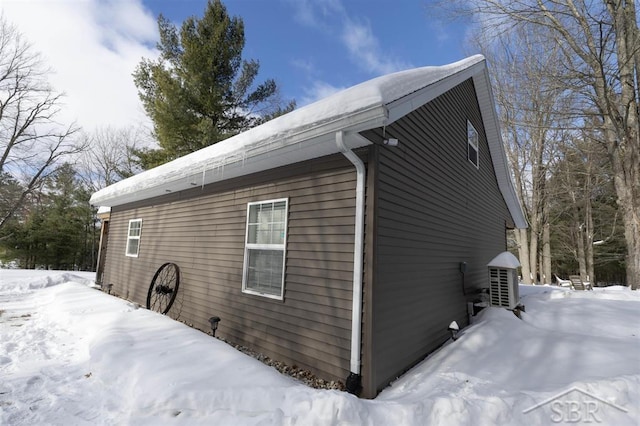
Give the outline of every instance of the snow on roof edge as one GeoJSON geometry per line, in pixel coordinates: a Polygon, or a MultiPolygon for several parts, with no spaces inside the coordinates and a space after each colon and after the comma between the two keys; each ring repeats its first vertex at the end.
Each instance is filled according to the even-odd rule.
{"type": "Polygon", "coordinates": [[[527,228],[528,224],[519,198],[516,193],[511,175],[498,120],[492,88],[487,67],[485,66],[481,74],[473,78],[474,79],[478,101],[482,112],[482,117],[488,144],[490,148],[492,162],[498,185],[513,221],[516,228],[521,229],[527,228]]]}
{"type": "Polygon", "coordinates": [[[314,129],[321,129],[329,123],[343,122],[351,125],[349,118],[363,111],[401,102],[420,90],[438,83],[483,61],[483,55],[475,55],[456,62],[441,66],[430,66],[406,70],[374,78],[336,93],[218,143],[141,173],[102,189],[93,194],[90,201],[94,205],[119,205],[113,201],[126,195],[137,194],[136,201],[152,197],[147,190],[165,184],[169,181],[177,181],[193,174],[195,164],[204,170],[208,167],[224,167],[226,160],[243,161],[252,149],[266,145],[276,147],[295,135],[314,129]]]}

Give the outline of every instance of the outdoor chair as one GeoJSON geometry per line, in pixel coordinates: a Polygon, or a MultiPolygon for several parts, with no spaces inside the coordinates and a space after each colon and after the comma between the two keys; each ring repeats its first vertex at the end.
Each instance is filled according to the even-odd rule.
{"type": "Polygon", "coordinates": [[[556,275],[554,275],[556,279],[557,283],[558,286],[565,287],[571,287],[572,285],[572,284],[571,280],[566,280],[562,279],[556,275]]]}
{"type": "Polygon", "coordinates": [[[575,290],[591,290],[593,289],[590,282],[583,282],[580,276],[578,275],[571,275],[570,274],[569,279],[571,282],[571,287],[575,290]]]}

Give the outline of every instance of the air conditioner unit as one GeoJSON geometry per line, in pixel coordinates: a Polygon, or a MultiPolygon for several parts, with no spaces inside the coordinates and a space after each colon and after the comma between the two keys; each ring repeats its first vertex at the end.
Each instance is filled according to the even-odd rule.
{"type": "Polygon", "coordinates": [[[508,252],[503,252],[491,261],[488,265],[490,302],[491,306],[502,307],[513,310],[519,305],[519,293],[517,269],[520,265],[516,257],[512,254],[508,252]]]}

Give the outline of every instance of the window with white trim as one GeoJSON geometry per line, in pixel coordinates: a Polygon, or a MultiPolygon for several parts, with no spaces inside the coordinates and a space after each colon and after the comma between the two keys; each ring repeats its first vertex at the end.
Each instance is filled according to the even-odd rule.
{"type": "Polygon", "coordinates": [[[288,199],[280,199],[248,203],[242,292],[278,299],[283,299],[284,289],[284,274],[288,208],[288,199]]]}
{"type": "Polygon", "coordinates": [[[467,120],[467,125],[468,147],[468,160],[476,166],[476,168],[479,168],[479,138],[478,133],[472,124],[467,120]]]}
{"type": "Polygon", "coordinates": [[[126,252],[126,256],[133,257],[138,257],[140,242],[141,231],[142,223],[142,219],[133,219],[129,221],[127,239],[126,252]]]}

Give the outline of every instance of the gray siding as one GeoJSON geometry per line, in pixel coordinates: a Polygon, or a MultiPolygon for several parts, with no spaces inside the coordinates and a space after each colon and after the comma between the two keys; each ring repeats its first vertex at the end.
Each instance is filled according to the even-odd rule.
{"type": "Polygon", "coordinates": [[[355,200],[355,174],[353,166],[340,155],[329,157],[175,194],[112,209],[104,282],[112,284],[116,294],[144,305],[149,285],[155,271],[162,263],[171,261],[180,265],[182,277],[177,299],[169,315],[202,330],[209,331],[208,318],[213,315],[221,317],[218,335],[261,352],[268,356],[309,369],[325,378],[344,380],[349,370],[355,200]],[[241,293],[247,202],[289,197],[289,208],[284,301],[241,293]],[[125,257],[125,250],[128,219],[143,218],[139,258],[125,257]]]}
{"type": "MultiPolygon", "coordinates": [[[[364,350],[372,357],[364,372],[365,396],[372,396],[405,370],[446,341],[449,336],[447,329],[450,322],[455,319],[462,326],[467,324],[466,302],[477,296],[476,290],[486,286],[486,262],[506,248],[505,224],[510,218],[496,181],[472,81],[468,80],[386,128],[386,137],[398,138],[398,147],[380,146],[375,193],[376,217],[369,220],[378,228],[375,238],[368,240],[376,260],[372,296],[364,299],[373,306],[365,307],[372,335],[364,340],[372,345],[364,350]],[[467,160],[467,118],[471,121],[480,136],[480,169],[467,160]],[[459,265],[461,261],[468,264],[464,290],[459,265]]],[[[368,138],[377,143],[382,142],[382,129],[364,133],[368,138]]]]}

